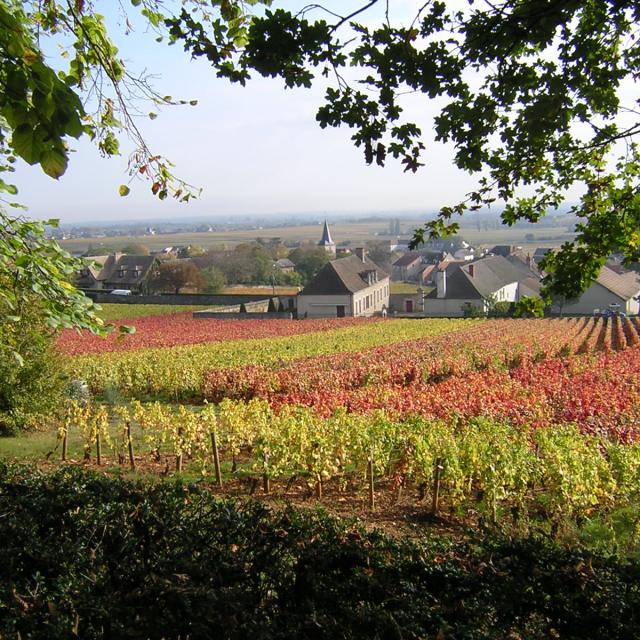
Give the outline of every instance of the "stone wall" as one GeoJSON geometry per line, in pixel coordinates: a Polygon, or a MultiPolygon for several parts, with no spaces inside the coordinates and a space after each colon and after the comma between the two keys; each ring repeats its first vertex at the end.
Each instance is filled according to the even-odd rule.
{"type": "MultiPolygon", "coordinates": [[[[263,301],[271,297],[265,293],[257,295],[239,294],[172,294],[150,295],[116,295],[94,291],[86,291],[86,295],[98,303],[139,304],[194,305],[232,306],[263,301]]],[[[289,299],[292,299],[295,308],[296,295],[291,296],[280,296],[279,298],[284,306],[288,308],[289,299]]]]}

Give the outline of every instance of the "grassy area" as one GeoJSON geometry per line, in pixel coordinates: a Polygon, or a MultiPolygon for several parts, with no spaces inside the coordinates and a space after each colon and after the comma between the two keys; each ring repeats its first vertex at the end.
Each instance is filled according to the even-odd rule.
{"type": "Polygon", "coordinates": [[[299,290],[298,287],[278,286],[273,287],[268,285],[253,286],[233,285],[224,289],[222,294],[249,295],[263,295],[266,297],[273,295],[275,289],[275,295],[281,295],[286,296],[297,295],[299,290]]]}
{"type": "Polygon", "coordinates": [[[412,294],[417,292],[417,284],[409,282],[390,282],[390,294],[412,294]]]}
{"type": "Polygon", "coordinates": [[[123,319],[128,319],[152,316],[165,315],[187,311],[200,310],[212,308],[212,305],[174,305],[152,304],[122,304],[108,303],[106,304],[101,304],[102,310],[99,315],[104,320],[108,322],[123,319]]]}
{"type": "MultiPolygon", "coordinates": [[[[50,427],[35,431],[21,432],[13,436],[0,437],[0,460],[15,462],[38,462],[46,459],[59,460],[62,453],[62,443],[55,428],[50,427]]],[[[68,458],[73,459],[82,459],[84,452],[84,440],[82,434],[76,429],[72,429],[69,434],[68,449],[68,458]]],[[[120,426],[114,423],[109,430],[110,440],[115,443],[122,435],[120,426]]],[[[143,442],[142,434],[140,428],[133,424],[133,439],[140,446],[143,442]]],[[[107,443],[103,443],[103,450],[105,456],[113,456],[113,448],[107,443]]],[[[141,449],[140,453],[147,452],[149,448],[141,449]]],[[[91,454],[95,456],[95,447],[91,454]]]]}

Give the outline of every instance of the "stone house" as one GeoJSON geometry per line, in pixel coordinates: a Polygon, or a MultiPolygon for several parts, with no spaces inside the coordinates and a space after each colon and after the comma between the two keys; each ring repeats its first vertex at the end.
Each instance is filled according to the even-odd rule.
{"type": "Polygon", "coordinates": [[[117,254],[105,256],[98,256],[90,258],[97,264],[83,268],[76,277],[76,286],[82,289],[103,289],[107,290],[118,289],[125,289],[137,293],[144,291],[146,281],[158,261],[155,256],[117,254]]]}
{"type": "Polygon", "coordinates": [[[386,312],[389,305],[389,276],[366,256],[364,249],[355,249],[355,255],[342,258],[327,263],[297,296],[297,310],[299,318],[344,317],[370,316],[386,312]]]}

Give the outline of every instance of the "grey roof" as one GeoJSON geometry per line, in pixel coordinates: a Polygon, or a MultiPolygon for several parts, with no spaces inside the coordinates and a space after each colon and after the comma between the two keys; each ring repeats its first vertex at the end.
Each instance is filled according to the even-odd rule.
{"type": "Polygon", "coordinates": [[[608,267],[604,266],[599,275],[596,282],[621,298],[627,300],[637,296],[640,292],[640,281],[635,273],[631,272],[621,275],[617,273],[608,267]]]}
{"type": "Polygon", "coordinates": [[[548,253],[553,250],[553,249],[546,247],[539,247],[535,249],[534,256],[533,256],[535,260],[540,260],[548,253]]]}
{"type": "Polygon", "coordinates": [[[148,274],[151,267],[157,260],[156,256],[136,255],[121,255],[118,259],[108,275],[104,279],[106,283],[121,285],[133,285],[142,281],[148,274]]]}
{"type": "Polygon", "coordinates": [[[489,250],[490,253],[501,256],[505,257],[509,255],[514,249],[514,247],[507,245],[496,245],[489,250]]]}
{"type": "Polygon", "coordinates": [[[318,246],[330,246],[335,245],[331,237],[330,230],[329,232],[328,222],[325,220],[323,228],[322,237],[320,241],[318,242],[318,246]]]}
{"type": "Polygon", "coordinates": [[[280,258],[282,259],[278,259],[275,263],[278,267],[283,268],[293,268],[296,266],[295,265],[290,259],[286,258],[280,258]]]}
{"type": "MultiPolygon", "coordinates": [[[[451,264],[446,267],[446,299],[480,299],[488,297],[506,285],[517,282],[528,292],[523,295],[532,295],[540,290],[539,277],[527,266],[525,262],[516,256],[505,257],[497,255],[482,258],[472,262],[451,264]]],[[[437,290],[430,293],[428,297],[437,297],[437,290]]]]}
{"type": "Polygon", "coordinates": [[[373,261],[365,257],[364,263],[358,256],[350,256],[326,263],[308,285],[298,295],[330,295],[351,294],[365,289],[370,286],[367,280],[367,272],[375,272],[378,281],[388,278],[388,274],[377,266],[373,261]]]}
{"type": "Polygon", "coordinates": [[[421,254],[412,252],[401,255],[393,264],[394,267],[405,267],[414,264],[417,259],[421,261],[422,257],[421,254]]]}

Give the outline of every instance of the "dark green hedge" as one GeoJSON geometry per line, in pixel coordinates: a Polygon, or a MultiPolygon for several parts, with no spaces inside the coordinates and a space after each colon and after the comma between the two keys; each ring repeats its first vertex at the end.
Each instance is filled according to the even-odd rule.
{"type": "Polygon", "coordinates": [[[238,503],[216,499],[198,487],[164,483],[143,486],[67,468],[49,475],[21,467],[0,466],[0,638],[127,638],[232,638],[252,640],[290,638],[437,638],[441,639],[520,638],[636,638],[640,636],[640,566],[594,557],[531,540],[455,544],[433,539],[417,545],[369,534],[316,512],[289,510],[273,513],[260,503],[238,503]]]}

